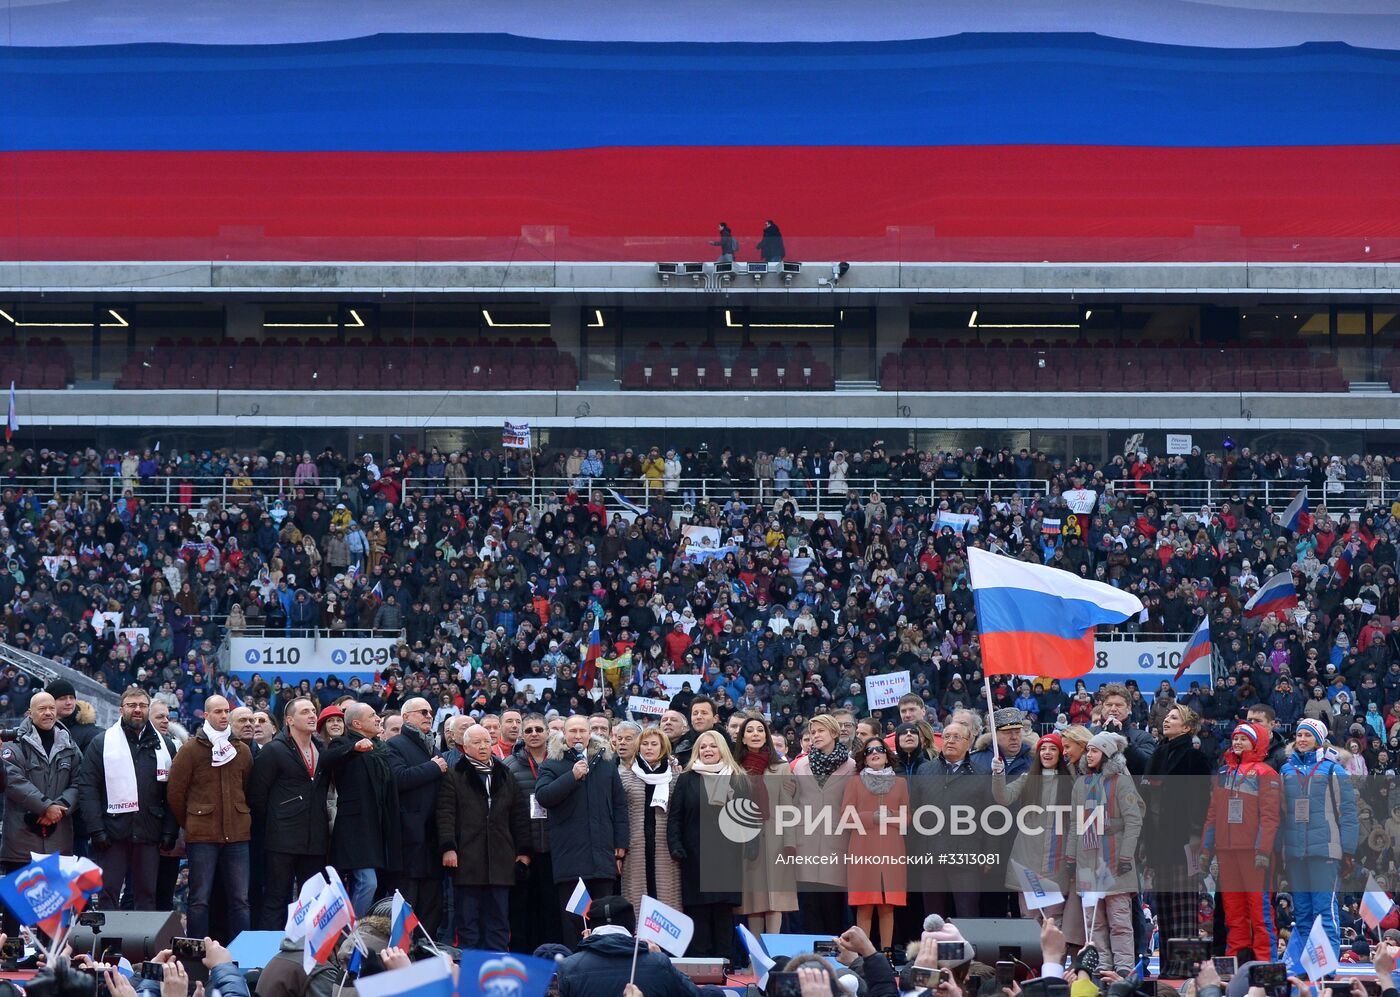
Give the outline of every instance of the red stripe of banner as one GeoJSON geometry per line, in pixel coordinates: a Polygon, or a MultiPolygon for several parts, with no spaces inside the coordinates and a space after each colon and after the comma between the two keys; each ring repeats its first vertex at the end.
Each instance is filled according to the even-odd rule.
{"type": "Polygon", "coordinates": [[[1074,678],[1085,675],[1094,669],[1095,634],[1092,628],[1082,639],[1071,640],[1048,634],[1023,632],[1005,632],[982,634],[980,638],[985,673],[1045,676],[1062,679],[1074,678]]]}
{"type": "Polygon", "coordinates": [[[512,153],[188,153],[24,152],[0,154],[0,259],[330,259],[653,260],[705,258],[718,220],[731,222],[749,259],[764,218],[778,220],[797,259],[1080,261],[1189,260],[1380,261],[1400,256],[1400,145],[1367,147],[1210,149],[1050,147],[862,148],[651,148],[512,153]]]}

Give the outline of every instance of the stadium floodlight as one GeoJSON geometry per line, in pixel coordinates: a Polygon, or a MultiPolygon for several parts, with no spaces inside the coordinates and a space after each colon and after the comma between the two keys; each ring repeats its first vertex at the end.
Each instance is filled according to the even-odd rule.
{"type": "Polygon", "coordinates": [[[701,284],[704,278],[704,264],[698,262],[694,263],[686,263],[682,264],[683,272],[691,276],[693,283],[697,285],[701,284]]]}
{"type": "Polygon", "coordinates": [[[802,263],[798,262],[793,262],[783,261],[781,266],[785,285],[791,286],[794,276],[801,272],[802,263]]]}
{"type": "Polygon", "coordinates": [[[747,273],[752,276],[756,285],[761,285],[763,276],[770,271],[770,264],[766,261],[762,263],[748,263],[746,266],[747,273]]]}
{"type": "Polygon", "coordinates": [[[726,286],[732,281],[734,270],[734,264],[721,262],[715,264],[715,273],[726,286]]]}
{"type": "Polygon", "coordinates": [[[680,272],[680,264],[674,263],[657,263],[656,266],[658,275],[663,285],[668,285],[671,277],[680,272]]]}

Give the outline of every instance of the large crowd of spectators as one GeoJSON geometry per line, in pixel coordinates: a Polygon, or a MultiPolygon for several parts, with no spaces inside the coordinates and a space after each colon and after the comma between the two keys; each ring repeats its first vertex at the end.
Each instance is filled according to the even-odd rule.
{"type": "MultiPolygon", "coordinates": [[[[67,664],[118,693],[140,793],[161,794],[116,817],[108,798],[128,788],[105,773],[115,735],[99,731],[68,685],[41,692],[13,668],[0,677],[0,713],[23,714],[48,758],[59,739],[83,756],[70,801],[46,801],[38,815],[118,865],[107,886],[165,902],[156,852],[211,845],[208,875],[190,883],[190,908],[206,919],[215,877],[232,894],[251,868],[246,850],[224,858],[220,848],[257,838],[239,809],[193,833],[156,775],[242,780],[268,879],[233,915],[237,924],[278,922],[295,882],[328,858],[344,871],[356,908],[368,911],[390,882],[483,948],[531,936],[516,920],[524,904],[563,903],[577,878],[601,893],[667,893],[705,924],[703,949],[727,955],[735,910],[759,930],[800,921],[836,933],[852,907],[863,929],[911,937],[903,912],[1009,913],[1008,902],[953,885],[913,903],[888,883],[833,893],[804,882],[720,891],[688,865],[715,774],[754,787],[783,771],[821,796],[835,774],[884,808],[894,772],[943,780],[937,797],[974,772],[987,793],[1030,793],[1023,778],[1035,765],[1065,773],[1064,792],[1101,793],[1100,775],[1209,777],[1220,765],[1290,765],[1284,743],[1337,769],[1324,782],[1348,787],[1344,839],[1323,861],[1361,865],[1390,884],[1400,851],[1400,805],[1389,800],[1400,744],[1400,510],[1387,503],[1390,458],[1236,453],[1086,462],[1011,451],[889,454],[880,445],[848,454],[834,447],[748,454],[645,450],[371,455],[95,454],[7,449],[0,461],[0,640],[67,664]],[[1211,680],[1141,689],[994,677],[988,716],[966,550],[974,545],[1134,590],[1148,608],[1121,630],[1182,639],[1209,617],[1216,665],[1211,680]],[[225,635],[370,631],[398,636],[394,659],[365,680],[231,676],[218,663],[225,635]],[[1276,572],[1292,572],[1299,606],[1264,618],[1245,616],[1243,605],[1276,572]],[[871,709],[866,679],[908,669],[912,689],[895,708],[871,709]],[[697,562],[683,555],[681,523],[719,530],[721,550],[697,562]],[[1164,497],[1150,483],[1170,477],[1224,501],[1164,497]],[[1309,512],[1290,530],[1279,514],[1295,489],[1308,492],[1309,512]],[[587,830],[555,840],[550,872],[539,824],[587,830]],[[632,697],[669,700],[661,721],[632,710],[632,697]],[[227,501],[199,497],[201,479],[231,480],[227,501]],[[504,847],[464,869],[468,841],[504,847]],[[814,490],[841,499],[838,512],[811,511],[814,490]],[[673,813],[658,821],[651,800],[666,783],[673,813]],[[511,487],[537,474],[564,482],[544,491],[511,487]],[[474,807],[481,786],[504,806],[483,816],[474,807]],[[673,673],[700,677],[677,695],[660,680],[673,673]],[[1267,743],[1257,754],[1235,744],[1248,735],[1267,743]],[[950,484],[935,500],[922,485],[937,478],[950,484]],[[658,868],[669,827],[671,872],[658,868]],[[61,479],[34,488],[31,474],[61,479]]],[[[1150,885],[1124,855],[1098,927],[1118,969],[1144,944],[1139,907],[1124,899],[1157,892],[1156,917],[1197,928],[1199,891],[1168,864],[1150,885]]],[[[1117,812],[1161,825],[1169,798],[1114,781],[1117,812]]],[[[1292,897],[1268,902],[1279,926],[1316,894],[1291,867],[1292,897]]],[[[1206,830],[1205,794],[1194,830],[1206,830]]]]}

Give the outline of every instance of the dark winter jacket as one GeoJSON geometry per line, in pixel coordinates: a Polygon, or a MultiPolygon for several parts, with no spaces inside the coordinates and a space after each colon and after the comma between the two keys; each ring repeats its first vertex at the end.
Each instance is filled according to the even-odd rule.
{"type": "Polygon", "coordinates": [[[329,851],[330,864],[343,871],[369,868],[398,872],[402,859],[396,782],[389,761],[389,752],[383,743],[369,739],[356,730],[347,729],[346,733],[332,740],[323,753],[323,763],[333,779],[337,792],[336,818],[329,851]],[[356,744],[367,740],[374,746],[368,751],[357,751],[356,744]]]}
{"type": "Polygon", "coordinates": [[[82,760],[81,753],[61,724],[55,724],[52,748],[47,754],[31,719],[27,718],[17,728],[17,739],[0,750],[5,776],[5,804],[0,862],[23,863],[30,861],[30,852],[72,854],[74,840],[74,817],[78,796],[77,780],[82,760]],[[68,815],[54,825],[42,828],[31,822],[43,814],[52,803],[68,809],[68,815]]]}
{"type": "Polygon", "coordinates": [[[592,736],[586,750],[590,770],[585,778],[576,781],[571,770],[578,758],[573,748],[566,746],[562,735],[556,734],[550,737],[545,765],[541,766],[536,786],[536,801],[547,810],[553,874],[555,882],[571,882],[577,879],[612,879],[617,877],[616,849],[626,849],[629,843],[629,822],[626,798],[613,752],[604,738],[592,736]]]}
{"type": "Polygon", "coordinates": [[[458,865],[451,872],[455,886],[512,886],[515,882],[516,856],[527,855],[529,834],[527,801],[522,795],[515,779],[501,761],[493,758],[488,787],[468,758],[463,758],[447,773],[437,799],[436,826],[441,852],[456,851],[458,865]]]}
{"type": "Polygon", "coordinates": [[[263,830],[263,851],[297,855],[326,856],[329,839],[326,803],[327,787],[324,752],[318,756],[313,775],[308,772],[298,747],[286,731],[278,734],[256,754],[247,792],[248,800],[263,830]]]}
{"type": "MultiPolygon", "coordinates": [[[[582,940],[576,952],[562,963],[557,974],[560,997],[594,997],[605,994],[622,994],[631,976],[631,967],[635,943],[632,936],[609,928],[582,940]]],[[[642,948],[636,963],[635,984],[646,997],[698,997],[698,990],[692,981],[673,966],[668,956],[642,948]]]]}
{"type": "MultiPolygon", "coordinates": [[[[676,777],[667,814],[667,840],[671,854],[681,866],[682,901],[685,906],[714,903],[738,905],[743,900],[739,889],[719,890],[715,881],[726,876],[715,876],[715,870],[724,869],[734,888],[740,885],[733,873],[743,868],[746,852],[744,844],[735,844],[720,832],[716,823],[721,808],[710,804],[704,775],[691,770],[676,777]]],[[[729,783],[735,799],[751,799],[749,780],[742,774],[734,774],[729,783]]]]}
{"type": "Polygon", "coordinates": [[[1212,765],[1203,752],[1193,746],[1193,734],[1185,733],[1158,744],[1149,762],[1139,790],[1146,809],[1145,833],[1140,837],[1144,861],[1155,870],[1180,867],[1185,863],[1185,848],[1192,839],[1201,837],[1209,804],[1212,765]]]}
{"type": "Polygon", "coordinates": [[[446,778],[425,746],[423,736],[406,727],[404,731],[387,741],[388,759],[395,778],[398,792],[398,815],[403,856],[402,871],[405,876],[416,878],[429,878],[441,875],[440,852],[436,836],[438,800],[442,783],[446,778]]]}
{"type": "MultiPolygon", "coordinates": [[[[522,740],[517,742],[511,754],[503,762],[515,779],[528,804],[529,798],[535,794],[538,770],[543,763],[535,763],[529,754],[522,740]]],[[[547,818],[537,818],[531,813],[529,823],[529,841],[531,853],[536,855],[549,853],[548,822],[547,818]]]]}
{"type": "Polygon", "coordinates": [[[124,728],[132,754],[137,785],[138,810],[130,813],[109,814],[104,755],[105,734],[92,740],[86,750],[78,779],[78,812],[81,826],[87,834],[105,834],[111,841],[155,844],[165,837],[173,838],[178,832],[178,827],[167,805],[167,782],[157,780],[156,755],[159,733],[147,722],[136,735],[124,728]]]}

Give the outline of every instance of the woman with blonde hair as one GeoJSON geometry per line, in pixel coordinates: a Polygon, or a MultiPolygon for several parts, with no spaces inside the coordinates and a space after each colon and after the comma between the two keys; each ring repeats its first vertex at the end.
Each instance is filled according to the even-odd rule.
{"type": "Polygon", "coordinates": [[[793,762],[792,771],[797,781],[796,804],[806,820],[811,820],[818,831],[800,836],[797,843],[799,859],[804,860],[798,871],[798,899],[805,931],[814,934],[839,934],[843,928],[846,905],[846,879],[843,866],[830,864],[830,856],[844,853],[844,835],[835,831],[847,783],[856,771],[856,762],[850,758],[848,744],[842,737],[839,722],[829,714],[818,714],[807,724],[806,736],[809,740],[807,752],[793,762]],[[828,813],[831,818],[828,824],[821,815],[828,813]]]}
{"type": "Polygon", "coordinates": [[[676,909],[682,907],[680,865],[671,856],[668,841],[668,814],[672,790],[680,769],[673,756],[669,738],[658,727],[644,730],[632,722],[626,721],[614,727],[613,742],[619,757],[619,772],[627,802],[629,821],[629,845],[624,861],[622,876],[622,895],[637,908],[643,895],[648,895],[676,909]]]}
{"type": "Polygon", "coordinates": [[[796,832],[791,827],[777,832],[774,823],[775,807],[793,805],[796,793],[796,783],[775,744],[769,723],[760,716],[745,716],[737,730],[738,762],[749,778],[754,800],[763,821],[757,854],[746,858],[744,866],[743,893],[739,914],[747,916],[749,929],[756,934],[781,932],[782,913],[797,911],[796,875],[790,863],[779,861],[783,856],[795,854],[796,832]]]}
{"type": "Polygon", "coordinates": [[[680,865],[682,909],[696,924],[688,954],[704,957],[728,957],[732,950],[735,931],[734,911],[741,901],[740,874],[748,851],[757,851],[734,842],[718,828],[720,811],[731,801],[749,801],[730,808],[742,814],[753,810],[751,784],[743,769],[734,760],[725,740],[716,729],[702,732],[695,741],[690,762],[675,782],[667,818],[668,845],[672,856],[680,865]]]}

